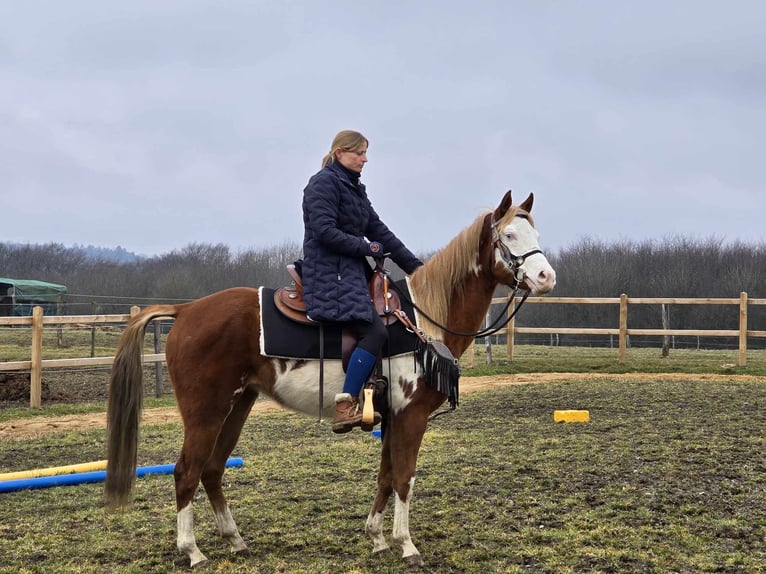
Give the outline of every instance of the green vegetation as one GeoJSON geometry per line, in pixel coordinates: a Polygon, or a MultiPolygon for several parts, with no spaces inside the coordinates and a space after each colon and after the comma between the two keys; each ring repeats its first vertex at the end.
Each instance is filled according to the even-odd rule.
{"type": "Polygon", "coordinates": [[[660,348],[628,348],[625,363],[618,363],[618,350],[614,348],[590,347],[556,347],[537,345],[517,345],[514,349],[514,361],[507,361],[507,348],[503,345],[493,345],[492,350],[492,364],[487,365],[485,346],[474,345],[474,368],[467,368],[467,353],[461,359],[464,375],[473,376],[536,372],[583,372],[613,374],[637,372],[650,373],[680,373],[743,374],[766,377],[766,350],[748,350],[746,367],[737,367],[738,352],[734,350],[715,350],[671,349],[667,357],[662,357],[660,348]]]}
{"type": "MultiPolygon", "coordinates": [[[[651,375],[632,383],[606,374],[600,380],[516,386],[465,395],[456,413],[433,420],[423,442],[410,520],[411,531],[431,573],[760,572],[766,562],[766,434],[766,385],[762,382],[712,382],[690,375],[680,380],[651,375]],[[585,424],[552,423],[553,409],[589,408],[592,422],[585,424]]],[[[235,518],[254,556],[234,559],[217,534],[204,493],[196,498],[197,540],[215,572],[407,572],[398,555],[375,557],[362,529],[374,493],[379,441],[361,433],[337,437],[311,419],[285,412],[252,415],[234,455],[245,458],[245,468],[226,470],[227,491],[235,518]]],[[[138,479],[135,506],[124,513],[106,514],[101,504],[102,484],[0,494],[0,573],[77,572],[159,573],[185,570],[187,560],[175,549],[175,512],[172,476],[138,479]]],[[[0,472],[103,459],[104,431],[67,432],[32,440],[7,440],[0,443],[0,472]]],[[[182,437],[179,425],[144,426],[138,464],[159,464],[176,460],[182,437]]],[[[391,514],[385,524],[390,538],[391,514]]]]}

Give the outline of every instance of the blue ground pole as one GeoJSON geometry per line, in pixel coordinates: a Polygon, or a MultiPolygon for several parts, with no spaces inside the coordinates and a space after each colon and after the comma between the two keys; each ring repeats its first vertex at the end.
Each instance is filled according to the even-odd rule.
{"type": "MultiPolygon", "coordinates": [[[[94,471],[90,472],[77,473],[4,481],[0,481],[0,493],[31,489],[35,489],[100,482],[105,481],[106,471],[94,471]]],[[[166,464],[164,465],[144,466],[136,468],[136,477],[152,475],[172,474],[175,464],[166,464]]],[[[231,457],[227,461],[225,467],[241,467],[245,464],[242,458],[231,457]]]]}

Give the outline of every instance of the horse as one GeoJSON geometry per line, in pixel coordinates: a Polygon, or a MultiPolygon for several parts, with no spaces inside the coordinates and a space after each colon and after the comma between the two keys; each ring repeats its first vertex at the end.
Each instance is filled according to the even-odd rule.
{"type": "MultiPolygon", "coordinates": [[[[219,532],[235,554],[250,552],[236,525],[222,489],[224,467],[237,442],[255,399],[262,393],[286,408],[316,416],[320,404],[326,405],[324,417],[332,416],[333,396],[342,389],[344,374],[340,360],[294,360],[264,356],[260,350],[259,290],[236,286],[181,305],[151,305],[131,319],[120,339],[110,377],[107,422],[107,470],[104,495],[108,509],[128,505],[134,484],[142,395],[142,348],[147,323],[158,317],[176,318],[166,341],[166,360],[183,426],[183,444],[174,472],[177,513],[177,546],[195,568],[209,563],[195,539],[192,500],[200,480],[205,488],[219,532]],[[318,396],[320,367],[323,371],[323,396],[318,396]]],[[[521,205],[514,205],[509,190],[496,209],[485,211],[408,278],[417,318],[425,335],[446,346],[454,357],[459,357],[471,344],[486,314],[498,284],[540,295],[550,292],[556,283],[555,272],[540,249],[532,215],[533,193],[521,205]]],[[[408,567],[423,566],[424,560],[411,538],[409,520],[418,453],[430,417],[448,398],[426,382],[423,366],[406,353],[383,362],[389,385],[389,418],[384,422],[377,488],[364,530],[371,539],[374,553],[391,552],[383,530],[384,513],[391,495],[395,495],[392,537],[408,567]]]]}

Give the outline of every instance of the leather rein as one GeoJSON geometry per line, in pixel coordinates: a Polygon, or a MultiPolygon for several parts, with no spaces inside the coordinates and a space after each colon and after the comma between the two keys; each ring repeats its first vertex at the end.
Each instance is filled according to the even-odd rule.
{"type": "MultiPolygon", "coordinates": [[[[453,330],[433,319],[412,301],[407,294],[392,282],[391,286],[398,292],[399,296],[411,304],[416,311],[435,326],[453,335],[469,337],[485,337],[496,333],[504,328],[516,315],[530,294],[530,290],[519,287],[524,280],[525,273],[521,267],[529,256],[543,253],[539,248],[531,250],[521,255],[514,255],[502,241],[497,227],[499,222],[494,221],[494,214],[487,215],[490,219],[490,227],[493,243],[490,261],[490,268],[494,268],[496,263],[495,256],[497,250],[500,254],[500,258],[514,274],[514,280],[513,291],[503,310],[490,326],[475,332],[462,332],[453,330]],[[498,323],[506,313],[520,291],[524,291],[522,297],[511,314],[507,315],[505,320],[498,325],[498,323]]],[[[521,210],[514,217],[528,218],[528,213],[521,210]]]]}

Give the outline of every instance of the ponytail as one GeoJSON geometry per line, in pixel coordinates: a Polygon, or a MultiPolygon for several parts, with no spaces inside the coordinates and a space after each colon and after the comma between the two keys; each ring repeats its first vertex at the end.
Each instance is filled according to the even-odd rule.
{"type": "Polygon", "coordinates": [[[334,150],[325,155],[322,160],[322,164],[321,167],[323,168],[330,164],[334,159],[334,150]]]}

